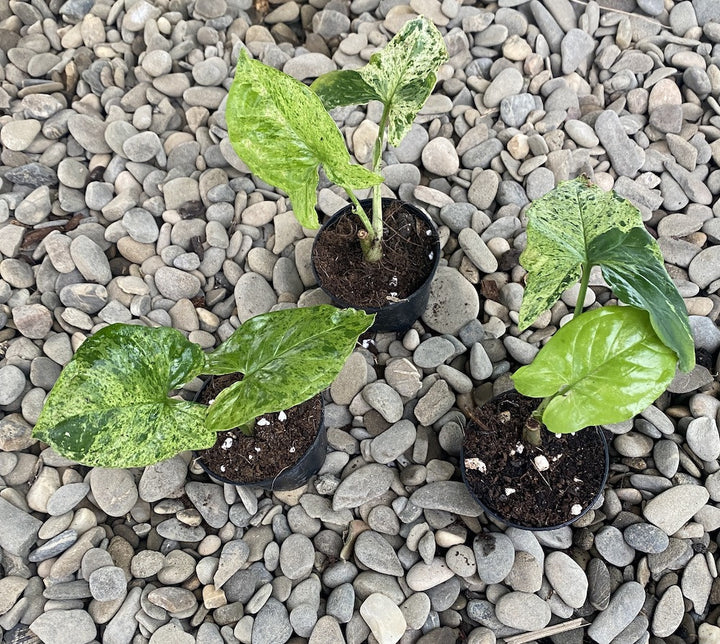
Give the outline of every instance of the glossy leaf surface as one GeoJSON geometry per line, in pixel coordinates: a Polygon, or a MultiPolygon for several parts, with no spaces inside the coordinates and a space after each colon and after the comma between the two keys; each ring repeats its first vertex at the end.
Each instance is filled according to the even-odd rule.
{"type": "Polygon", "coordinates": [[[215,433],[205,428],[206,406],[169,398],[168,393],[201,373],[204,363],[204,355],[200,348],[174,329],[114,324],[102,329],[83,343],[61,374],[49,395],[34,430],[35,437],[49,444],[61,455],[88,465],[103,467],[140,467],[171,457],[183,450],[209,448],[216,439],[215,433]]]}
{"type": "Polygon", "coordinates": [[[610,424],[629,419],[647,407],[664,392],[675,373],[676,354],[662,343],[654,331],[647,312],[633,307],[608,306],[583,313],[557,331],[536,356],[532,363],[517,370],[513,377],[516,389],[527,396],[544,398],[554,396],[544,410],[542,421],[550,431],[557,433],[569,433],[591,425],[610,424]]]}
{"type": "Polygon", "coordinates": [[[320,76],[310,85],[310,89],[318,95],[327,110],[340,106],[351,105],[363,105],[373,100],[381,100],[376,90],[365,81],[359,70],[346,69],[330,71],[320,76]]]}
{"type": "Polygon", "coordinates": [[[320,164],[331,181],[349,191],[373,186],[382,182],[382,177],[358,165],[352,165],[342,134],[318,97],[302,83],[282,72],[250,58],[243,49],[238,60],[235,77],[227,99],[226,117],[230,139],[236,152],[250,170],[264,181],[285,191],[290,198],[296,218],[304,227],[317,228],[319,224],[315,206],[317,202],[318,170],[320,164]]]}
{"type": "Polygon", "coordinates": [[[564,290],[577,281],[581,274],[583,264],[588,261],[588,248],[595,238],[613,228],[623,232],[643,225],[640,213],[630,202],[611,191],[607,192],[591,184],[587,178],[581,177],[560,183],[557,187],[532,203],[527,212],[527,246],[520,258],[521,265],[528,271],[526,288],[519,314],[519,327],[524,330],[545,310],[550,308],[558,299],[564,290]]]}
{"type": "Polygon", "coordinates": [[[206,373],[217,374],[241,372],[244,379],[223,390],[210,407],[207,419],[208,426],[217,431],[245,425],[261,414],[283,410],[306,400],[327,387],[337,375],[356,344],[358,336],[373,324],[374,316],[353,309],[341,310],[331,306],[323,305],[318,307],[281,310],[256,316],[245,322],[214,352],[207,357],[206,373]]]}
{"type": "Polygon", "coordinates": [[[603,277],[621,301],[646,310],[649,314],[653,328],[664,344],[676,352],[682,370],[690,372],[695,362],[695,347],[685,304],[661,261],[655,254],[656,242],[643,227],[627,231],[611,230],[593,239],[588,248],[588,256],[591,264],[601,265],[603,277]]]}
{"type": "Polygon", "coordinates": [[[441,34],[430,20],[423,16],[407,22],[383,49],[373,54],[366,66],[358,70],[337,71],[320,77],[310,86],[320,97],[328,110],[339,105],[363,104],[371,100],[379,100],[384,104],[389,116],[388,127],[388,139],[391,145],[397,146],[410,128],[415,118],[435,86],[437,70],[449,57],[441,34]]]}

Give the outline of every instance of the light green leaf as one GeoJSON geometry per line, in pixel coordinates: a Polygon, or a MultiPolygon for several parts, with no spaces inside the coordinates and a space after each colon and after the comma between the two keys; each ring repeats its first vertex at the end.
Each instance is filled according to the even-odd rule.
{"type": "Polygon", "coordinates": [[[317,201],[318,169],[321,164],[326,174],[331,181],[349,191],[373,186],[382,182],[382,177],[360,166],[350,164],[350,158],[341,133],[317,96],[305,85],[280,71],[249,58],[246,52],[242,50],[237,64],[236,73],[227,99],[226,116],[230,140],[236,152],[250,170],[264,181],[286,192],[290,198],[297,219],[304,227],[317,228],[319,224],[315,207],[317,201]]]}
{"type": "Polygon", "coordinates": [[[429,19],[422,16],[407,22],[383,49],[373,54],[366,66],[357,71],[335,72],[320,77],[310,86],[321,98],[328,109],[340,105],[362,104],[374,99],[382,102],[388,112],[388,140],[391,145],[397,146],[410,128],[415,118],[434,88],[438,69],[449,57],[441,34],[429,19]]]}
{"type": "Polygon", "coordinates": [[[557,187],[533,203],[527,211],[527,246],[520,258],[520,263],[528,272],[526,288],[519,314],[519,326],[521,330],[527,328],[545,310],[550,308],[557,300],[563,291],[580,277],[583,264],[588,261],[588,248],[594,238],[614,228],[624,232],[636,227],[643,227],[641,215],[632,204],[612,191],[607,192],[594,185],[586,177],[579,177],[573,180],[560,183],[557,187]]]}
{"type": "Polygon", "coordinates": [[[114,324],[100,330],[81,345],[73,358],[63,370],[49,395],[33,432],[35,437],[49,444],[63,456],[87,465],[103,467],[140,467],[169,458],[183,450],[208,448],[215,443],[215,433],[204,428],[206,406],[169,398],[168,393],[201,373],[204,363],[204,356],[200,348],[174,329],[114,324]]]}
{"type": "Polygon", "coordinates": [[[590,264],[600,264],[606,282],[623,302],[646,310],[649,314],[653,328],[664,344],[676,352],[682,370],[690,372],[695,362],[694,342],[684,301],[665,269],[663,262],[656,257],[655,250],[657,244],[644,228],[633,228],[628,231],[610,230],[594,238],[587,249],[590,264]]]}
{"type": "Polygon", "coordinates": [[[323,390],[334,380],[356,343],[359,335],[370,327],[375,317],[352,309],[342,310],[326,305],[315,307],[282,310],[259,315],[245,322],[215,351],[206,357],[206,373],[219,374],[238,372],[243,373],[243,379],[224,390],[210,406],[207,419],[208,426],[217,431],[245,425],[261,414],[280,411],[302,402],[323,390]]]}
{"type": "Polygon", "coordinates": [[[542,421],[552,433],[569,433],[591,425],[610,424],[629,419],[644,409],[663,393],[675,374],[676,355],[655,334],[647,312],[630,306],[626,307],[609,306],[583,313],[557,331],[536,356],[532,363],[517,370],[513,377],[514,385],[519,392],[532,397],[553,397],[543,412],[542,421]]]}

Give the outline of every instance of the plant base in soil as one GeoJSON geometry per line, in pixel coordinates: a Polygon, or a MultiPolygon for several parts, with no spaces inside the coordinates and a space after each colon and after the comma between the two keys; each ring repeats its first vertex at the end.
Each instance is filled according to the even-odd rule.
{"type": "MultiPolygon", "coordinates": [[[[224,478],[243,483],[251,483],[274,477],[296,464],[312,445],[316,437],[322,414],[322,403],[319,395],[283,412],[263,414],[256,421],[252,436],[247,436],[238,428],[219,432],[214,446],[201,453],[202,462],[213,472],[224,478]]],[[[213,399],[225,388],[239,379],[238,374],[228,374],[221,376],[213,377],[200,395],[198,401],[206,404],[213,399]]]]}
{"type": "Polygon", "coordinates": [[[395,202],[383,214],[384,233],[382,242],[383,256],[380,261],[373,263],[365,261],[358,239],[358,232],[364,229],[358,217],[354,216],[341,217],[336,224],[319,232],[319,236],[313,249],[313,261],[320,281],[326,291],[358,308],[381,307],[394,300],[407,298],[425,282],[433,267],[434,237],[427,234],[427,225],[405,210],[401,203],[395,202]]]}
{"type": "Polygon", "coordinates": [[[529,398],[515,392],[509,392],[497,397],[473,412],[465,432],[464,451],[466,483],[480,503],[503,521],[532,529],[561,525],[577,518],[580,509],[584,510],[594,501],[604,482],[605,474],[604,445],[595,428],[587,428],[574,434],[555,435],[542,428],[540,446],[532,446],[522,441],[522,432],[525,421],[537,407],[541,400],[529,398]],[[551,467],[540,472],[533,461],[537,456],[544,456],[551,467]],[[479,459],[483,464],[482,469],[475,469],[477,462],[468,463],[468,459],[479,459]]]}

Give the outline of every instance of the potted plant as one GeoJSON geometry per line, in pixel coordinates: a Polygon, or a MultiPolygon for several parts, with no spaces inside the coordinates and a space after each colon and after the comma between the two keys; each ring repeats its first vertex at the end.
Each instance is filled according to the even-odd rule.
{"type": "MultiPolygon", "coordinates": [[[[35,437],[48,444],[65,457],[90,466],[117,468],[140,467],[164,460],[186,450],[209,450],[215,446],[222,452],[244,459],[242,433],[252,436],[256,418],[279,412],[309,400],[330,384],[353,349],[359,335],[371,325],[373,317],[362,312],[323,306],[289,309],[260,314],[246,321],[214,351],[206,353],[176,330],[163,327],[154,328],[119,323],[102,328],[81,345],[52,388],[33,431],[35,437]],[[214,393],[210,406],[182,399],[169,393],[202,374],[217,376],[233,375],[225,387],[214,393]]],[[[316,472],[324,460],[324,436],[316,422],[308,438],[322,443],[316,472]]],[[[287,447],[285,467],[292,467],[303,455],[303,450],[287,447]]],[[[282,483],[274,480],[279,471],[265,472],[259,480],[269,479],[277,490],[282,483]]],[[[250,455],[259,460],[256,443],[252,445],[250,455]]],[[[317,406],[307,410],[319,422],[317,406]]],[[[313,472],[301,467],[306,480],[313,472]]],[[[258,481],[234,480],[235,484],[254,483],[258,481]]],[[[297,482],[297,471],[289,480],[297,482]]]]}
{"type": "Polygon", "coordinates": [[[587,511],[603,489],[608,467],[607,445],[600,429],[580,429],[628,420],[651,404],[665,389],[676,373],[676,365],[686,372],[694,366],[694,344],[684,303],[665,269],[657,243],[646,231],[636,208],[613,192],[604,192],[583,177],[562,183],[531,205],[527,213],[527,246],[519,261],[528,272],[526,290],[519,313],[519,329],[524,330],[579,277],[581,285],[573,318],[551,337],[531,363],[518,369],[512,377],[517,392],[506,392],[471,414],[461,456],[461,473],[472,494],[488,512],[505,522],[533,529],[549,529],[575,521],[587,511]],[[626,306],[606,306],[581,313],[592,266],[600,266],[605,281],[626,306]]]}
{"type": "Polygon", "coordinates": [[[419,17],[407,22],[382,51],[373,54],[368,64],[360,70],[333,71],[318,78],[310,88],[282,72],[249,58],[245,50],[241,51],[227,103],[226,116],[229,135],[236,153],[256,176],[288,193],[297,220],[307,228],[319,228],[315,207],[317,200],[318,170],[321,164],[328,179],[345,190],[352,204],[330,219],[317,235],[312,254],[313,269],[321,287],[339,306],[351,306],[378,314],[373,330],[397,330],[408,328],[423,311],[429,295],[429,285],[440,259],[439,236],[430,217],[410,204],[382,198],[380,169],[386,134],[390,144],[398,145],[435,86],[437,70],[448,56],[441,34],[427,18],[419,17]],[[373,152],[371,170],[352,164],[342,135],[328,111],[335,106],[366,103],[372,100],[380,100],[383,108],[373,152]],[[373,188],[373,199],[360,201],[353,191],[373,188]],[[322,245],[334,238],[341,246],[322,251],[322,245]],[[397,314],[398,307],[409,311],[397,314]]]}

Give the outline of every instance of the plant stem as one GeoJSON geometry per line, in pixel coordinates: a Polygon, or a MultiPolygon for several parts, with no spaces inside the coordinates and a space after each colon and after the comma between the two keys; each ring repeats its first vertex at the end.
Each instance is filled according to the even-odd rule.
{"type": "Polygon", "coordinates": [[[350,198],[355,208],[357,214],[366,230],[369,237],[373,237],[374,233],[372,225],[365,211],[362,207],[359,201],[352,191],[346,188],[346,191],[350,198]]]}
{"type": "MultiPolygon", "coordinates": [[[[375,262],[380,260],[382,256],[382,251],[380,246],[383,235],[383,222],[381,188],[381,184],[378,184],[373,187],[373,207],[372,224],[373,234],[372,247],[370,251],[365,253],[366,259],[371,262],[375,262]]],[[[389,117],[389,105],[384,105],[382,114],[378,128],[378,136],[374,145],[372,163],[372,171],[376,173],[379,171],[380,167],[382,151],[384,146],[385,132],[389,117]]]]}
{"type": "Polygon", "coordinates": [[[580,315],[583,309],[584,301],[589,283],[591,267],[589,263],[583,264],[583,269],[580,287],[578,295],[578,298],[574,312],[573,317],[580,315]]]}
{"type": "Polygon", "coordinates": [[[544,410],[552,399],[553,395],[543,399],[538,407],[527,420],[523,428],[522,438],[524,442],[534,446],[539,446],[541,443],[541,436],[540,432],[542,425],[542,415],[544,410]]]}
{"type": "MultiPolygon", "coordinates": [[[[375,142],[373,151],[372,168],[373,173],[379,171],[382,150],[384,146],[385,131],[389,117],[389,105],[384,105],[383,111],[378,128],[378,136],[375,142]]],[[[379,186],[375,186],[376,189],[379,186]]]]}
{"type": "Polygon", "coordinates": [[[361,243],[365,260],[371,263],[379,262],[382,258],[382,252],[381,239],[376,236],[370,241],[368,240],[366,244],[361,243]]]}
{"type": "Polygon", "coordinates": [[[380,241],[376,235],[371,222],[359,201],[352,191],[345,189],[354,205],[355,211],[364,227],[364,230],[359,230],[357,234],[363,254],[366,260],[370,262],[375,262],[380,260],[382,256],[380,241]]]}
{"type": "Polygon", "coordinates": [[[539,446],[541,443],[541,437],[540,432],[541,424],[539,420],[533,416],[530,416],[526,421],[523,429],[522,438],[524,442],[534,446],[539,446]]]}

